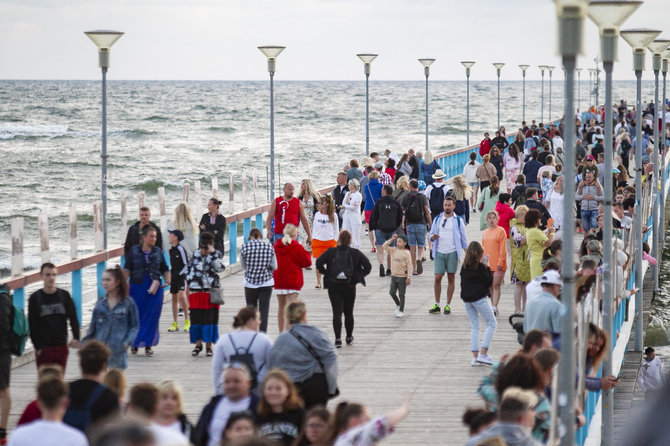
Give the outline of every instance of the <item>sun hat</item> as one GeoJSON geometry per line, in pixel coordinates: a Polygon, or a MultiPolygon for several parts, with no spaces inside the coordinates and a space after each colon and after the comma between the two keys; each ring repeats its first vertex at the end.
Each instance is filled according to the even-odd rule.
{"type": "Polygon", "coordinates": [[[432,178],[436,180],[441,179],[442,179],[446,176],[442,170],[438,168],[432,176],[432,178]]]}

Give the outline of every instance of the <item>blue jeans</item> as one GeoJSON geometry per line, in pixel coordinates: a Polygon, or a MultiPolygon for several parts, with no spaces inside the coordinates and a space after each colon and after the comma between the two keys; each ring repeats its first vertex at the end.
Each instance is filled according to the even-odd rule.
{"type": "Polygon", "coordinates": [[[388,240],[392,238],[393,234],[395,234],[395,231],[387,232],[377,229],[375,229],[375,245],[377,246],[381,246],[388,240]]]}
{"type": "Polygon", "coordinates": [[[592,228],[597,228],[597,223],[596,221],[598,214],[597,208],[596,210],[581,210],[581,214],[582,224],[584,231],[588,231],[592,228]]]}
{"type": "Polygon", "coordinates": [[[412,223],[406,225],[406,230],[408,241],[409,246],[425,247],[426,243],[426,238],[427,228],[425,223],[412,223]]]}
{"type": "Polygon", "coordinates": [[[479,315],[484,319],[486,327],[481,345],[482,348],[488,349],[492,338],[497,328],[497,322],[490,304],[488,298],[483,298],[473,302],[464,302],[467,315],[470,320],[471,332],[471,351],[474,352],[479,351],[479,344],[480,326],[479,315]]]}

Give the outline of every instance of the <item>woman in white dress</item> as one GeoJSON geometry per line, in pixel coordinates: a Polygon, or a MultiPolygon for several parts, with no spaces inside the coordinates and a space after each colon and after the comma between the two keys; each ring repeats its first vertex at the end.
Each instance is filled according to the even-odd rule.
{"type": "MultiPolygon", "coordinates": [[[[297,198],[303,202],[305,213],[311,229],[313,225],[313,219],[316,212],[318,203],[321,199],[321,195],[316,189],[311,179],[302,179],[300,191],[297,198]]],[[[303,225],[299,225],[299,240],[303,241],[307,239],[307,234],[303,225]]],[[[309,252],[311,252],[311,246],[305,244],[304,248],[309,252]]]]}
{"type": "Polygon", "coordinates": [[[557,232],[557,235],[560,239],[560,231],[562,230],[564,214],[563,210],[564,196],[564,176],[558,176],[551,192],[547,198],[547,207],[553,221],[553,225],[557,232]]]}
{"type": "Polygon", "coordinates": [[[348,230],[352,235],[351,248],[360,249],[360,233],[361,223],[360,208],[362,197],[358,180],[353,179],[348,182],[349,190],[343,200],[344,213],[343,217],[342,230],[348,230]]]}

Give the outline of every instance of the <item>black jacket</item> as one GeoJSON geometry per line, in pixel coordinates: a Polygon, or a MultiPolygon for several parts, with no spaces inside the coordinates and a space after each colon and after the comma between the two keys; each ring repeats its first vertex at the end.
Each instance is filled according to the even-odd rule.
{"type": "MultiPolygon", "coordinates": [[[[126,239],[124,245],[124,256],[128,257],[128,254],[133,246],[139,245],[141,241],[140,231],[139,226],[140,222],[138,221],[129,228],[126,239]]],[[[163,244],[161,231],[159,227],[154,223],[150,221],[149,224],[156,230],[157,236],[156,247],[163,249],[163,244]]]]}
{"type": "MultiPolygon", "coordinates": [[[[213,416],[215,408],[224,396],[225,395],[217,395],[212,397],[210,401],[203,409],[193,433],[191,440],[195,446],[207,446],[209,439],[209,435],[208,428],[213,416]]],[[[260,401],[259,397],[254,394],[250,394],[251,399],[248,410],[255,416],[256,414],[256,409],[260,401]]]]}
{"type": "Polygon", "coordinates": [[[402,221],[402,209],[399,202],[394,199],[390,196],[382,196],[375,204],[370,217],[369,224],[370,230],[380,229],[384,232],[391,232],[396,230],[400,225],[402,221]],[[383,205],[385,208],[390,207],[390,213],[395,215],[395,221],[391,220],[390,221],[384,216],[389,214],[389,211],[381,210],[383,205]]]}
{"type": "Polygon", "coordinates": [[[340,187],[341,186],[337,185],[333,188],[332,193],[333,198],[335,206],[339,206],[343,204],[343,200],[346,194],[349,190],[347,185],[345,185],[340,191],[340,187]]]}
{"type": "Polygon", "coordinates": [[[324,275],[324,288],[334,285],[340,285],[333,277],[334,273],[330,272],[328,268],[335,256],[338,250],[345,249],[352,260],[354,267],[354,273],[351,285],[355,286],[356,284],[360,283],[365,286],[366,285],[364,277],[370,273],[372,268],[370,262],[366,256],[358,250],[350,247],[337,247],[326,250],[316,261],[316,267],[318,271],[324,275]]]}
{"type": "Polygon", "coordinates": [[[464,302],[475,302],[490,295],[489,288],[492,284],[492,274],[488,267],[481,263],[479,263],[476,269],[473,270],[462,267],[460,272],[461,286],[461,297],[464,302]]]}
{"type": "Polygon", "coordinates": [[[524,204],[530,209],[537,209],[542,214],[540,229],[545,230],[548,220],[551,216],[545,206],[539,201],[535,200],[527,199],[524,204]]]}
{"type": "Polygon", "coordinates": [[[0,285],[0,353],[8,352],[11,351],[10,335],[12,331],[12,316],[13,312],[12,303],[9,286],[2,284],[4,285],[0,285]]]}
{"type": "Polygon", "coordinates": [[[507,138],[502,136],[497,136],[499,137],[495,137],[491,140],[491,144],[496,146],[500,149],[501,153],[509,144],[507,138]]]}
{"type": "Polygon", "coordinates": [[[214,224],[210,223],[210,213],[205,213],[201,218],[199,225],[201,232],[209,232],[215,235],[215,249],[221,252],[222,256],[225,252],[224,243],[224,238],[226,227],[226,218],[222,214],[218,213],[214,224]]]}

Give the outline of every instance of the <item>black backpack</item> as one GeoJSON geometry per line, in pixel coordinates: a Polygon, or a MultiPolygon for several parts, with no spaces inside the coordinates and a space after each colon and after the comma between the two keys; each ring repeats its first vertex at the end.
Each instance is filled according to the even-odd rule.
{"type": "Polygon", "coordinates": [[[384,200],[379,203],[377,219],[377,229],[387,233],[395,231],[397,227],[397,219],[399,203],[389,200],[384,200]]]}
{"type": "Polygon", "coordinates": [[[433,217],[443,212],[444,206],[443,204],[444,200],[444,193],[443,189],[445,186],[444,184],[438,185],[434,183],[430,194],[429,201],[429,205],[430,211],[433,217]]]}
{"type": "Polygon", "coordinates": [[[250,348],[253,344],[258,333],[255,333],[246,349],[236,347],[233,338],[229,333],[229,339],[233,348],[236,353],[229,357],[229,363],[243,363],[248,367],[251,374],[251,382],[252,380],[251,388],[255,388],[258,383],[258,372],[255,365],[253,353],[249,353],[250,348]]]}
{"type": "Polygon", "coordinates": [[[407,199],[407,207],[405,211],[405,218],[408,223],[423,223],[424,219],[424,211],[421,205],[421,201],[419,196],[417,192],[410,192],[410,193],[407,199]]]}
{"type": "Polygon", "coordinates": [[[89,397],[83,407],[73,407],[71,403],[68,407],[63,419],[64,423],[85,433],[92,423],[91,411],[93,406],[102,394],[106,387],[99,383],[95,389],[89,397]]]}
{"type": "Polygon", "coordinates": [[[335,250],[335,254],[328,266],[328,270],[332,272],[332,276],[335,283],[342,284],[349,284],[353,283],[354,267],[353,261],[347,249],[337,248],[335,250]]]}

